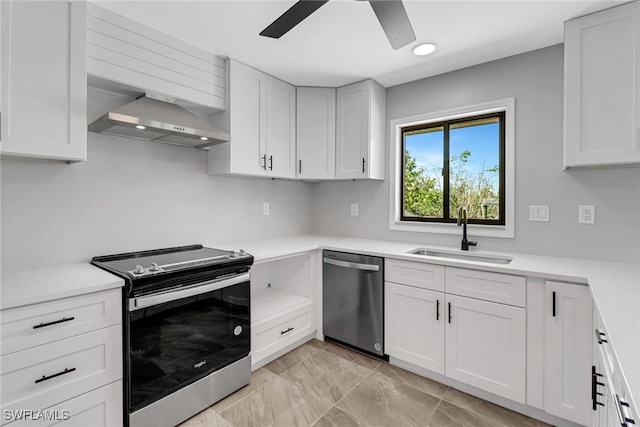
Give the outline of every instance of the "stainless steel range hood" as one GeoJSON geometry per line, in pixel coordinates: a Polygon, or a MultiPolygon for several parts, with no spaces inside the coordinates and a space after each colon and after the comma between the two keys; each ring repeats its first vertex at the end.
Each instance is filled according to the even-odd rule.
{"type": "Polygon", "coordinates": [[[134,101],[107,113],[90,124],[88,128],[91,132],[127,137],[198,148],[204,148],[216,144],[230,141],[229,134],[216,128],[212,124],[173,102],[157,99],[149,94],[144,94],[134,101]]]}

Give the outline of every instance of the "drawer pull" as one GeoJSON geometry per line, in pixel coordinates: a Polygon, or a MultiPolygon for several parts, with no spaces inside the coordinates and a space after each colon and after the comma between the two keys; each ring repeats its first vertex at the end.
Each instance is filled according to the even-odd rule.
{"type": "Polygon", "coordinates": [[[553,317],[556,317],[556,293],[554,290],[552,293],[552,313],[553,317]]]}
{"type": "Polygon", "coordinates": [[[449,301],[448,306],[448,323],[451,324],[452,318],[452,305],[449,301]]]}
{"type": "Polygon", "coordinates": [[[283,335],[295,329],[293,327],[289,327],[289,328],[285,330],[280,332],[281,334],[282,335],[283,335]]]}
{"type": "Polygon", "coordinates": [[[622,426],[625,427],[629,427],[636,424],[635,420],[630,417],[629,412],[630,405],[616,394],[615,396],[617,404],[616,407],[618,416],[622,426]]]}
{"type": "Polygon", "coordinates": [[[436,301],[436,320],[439,321],[440,311],[440,302],[438,298],[436,301]]]}
{"type": "Polygon", "coordinates": [[[70,369],[65,369],[64,371],[48,376],[41,376],[43,377],[35,381],[36,384],[59,376],[67,374],[76,370],[76,368],[72,368],[70,369]]]}
{"type": "Polygon", "coordinates": [[[602,332],[601,332],[597,329],[596,328],[595,333],[598,344],[608,343],[608,341],[602,337],[606,337],[606,334],[602,332]]]}
{"type": "Polygon", "coordinates": [[[68,318],[63,318],[59,320],[45,323],[41,323],[37,325],[33,326],[33,329],[38,329],[40,328],[49,326],[66,322],[71,321],[75,319],[75,317],[70,317],[68,318]]]}

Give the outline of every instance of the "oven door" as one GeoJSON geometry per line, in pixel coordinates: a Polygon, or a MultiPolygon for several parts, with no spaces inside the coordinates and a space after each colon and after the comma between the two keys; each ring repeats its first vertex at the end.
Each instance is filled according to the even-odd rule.
{"type": "Polygon", "coordinates": [[[213,281],[129,299],[130,332],[129,371],[129,412],[133,412],[248,355],[250,351],[250,292],[249,273],[230,278],[213,281]]]}

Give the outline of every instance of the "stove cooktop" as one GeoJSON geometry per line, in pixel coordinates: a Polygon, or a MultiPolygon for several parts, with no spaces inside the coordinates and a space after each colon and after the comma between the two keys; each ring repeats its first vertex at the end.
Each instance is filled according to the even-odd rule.
{"type": "Polygon", "coordinates": [[[147,278],[164,273],[185,272],[195,269],[207,268],[211,269],[224,268],[241,260],[252,261],[252,257],[241,250],[237,252],[204,247],[200,245],[185,246],[96,257],[92,258],[92,264],[132,280],[147,278]]]}

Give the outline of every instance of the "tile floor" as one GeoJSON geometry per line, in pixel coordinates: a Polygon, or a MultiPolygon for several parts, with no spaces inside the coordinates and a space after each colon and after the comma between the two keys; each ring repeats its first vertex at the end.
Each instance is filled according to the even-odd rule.
{"type": "Polygon", "coordinates": [[[412,426],[435,427],[540,427],[548,425],[398,368],[384,362],[331,343],[312,340],[253,373],[250,384],[183,423],[179,427],[290,427],[303,426],[326,427],[376,426],[387,427],[412,426]]]}

